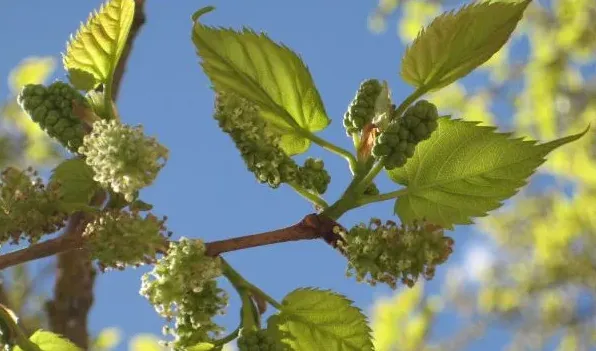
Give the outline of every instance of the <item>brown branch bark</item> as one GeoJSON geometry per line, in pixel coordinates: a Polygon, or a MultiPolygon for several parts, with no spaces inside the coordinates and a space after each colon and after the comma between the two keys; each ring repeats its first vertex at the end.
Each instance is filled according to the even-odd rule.
{"type": "MultiPolygon", "coordinates": [[[[279,243],[303,240],[322,239],[336,249],[338,241],[342,240],[341,236],[333,232],[333,228],[340,225],[330,218],[317,214],[309,214],[299,222],[291,226],[271,231],[205,243],[207,255],[214,257],[223,253],[279,243]]],[[[16,265],[42,258],[69,252],[84,252],[84,239],[79,236],[65,235],[60,237],[36,244],[20,250],[0,256],[0,270],[16,265]]]]}

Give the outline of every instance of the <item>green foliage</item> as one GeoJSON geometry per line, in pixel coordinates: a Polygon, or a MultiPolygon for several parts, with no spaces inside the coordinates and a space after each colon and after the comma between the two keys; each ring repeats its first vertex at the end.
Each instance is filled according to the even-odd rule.
{"type": "Polygon", "coordinates": [[[63,56],[64,69],[69,73],[70,82],[79,90],[90,90],[101,84],[106,84],[106,91],[110,91],[111,80],[125,45],[133,18],[135,5],[134,0],[110,0],[97,12],[91,15],[86,23],[82,25],[76,35],[72,37],[67,46],[66,52],[63,56]]]}
{"type": "Polygon", "coordinates": [[[391,170],[405,165],[407,160],[414,155],[414,151],[418,143],[429,138],[437,127],[438,112],[436,106],[425,100],[420,100],[414,105],[408,108],[401,117],[395,115],[395,111],[390,122],[385,129],[381,129],[381,133],[377,137],[371,154],[382,161],[386,170],[391,170]]]}
{"type": "MultiPolygon", "coordinates": [[[[277,44],[263,34],[258,34],[246,28],[240,33],[231,29],[222,29],[206,26],[197,21],[193,28],[192,39],[202,60],[202,67],[211,80],[216,90],[233,93],[256,104],[260,109],[260,115],[283,134],[280,143],[281,147],[289,156],[307,151],[311,132],[319,131],[325,128],[330,122],[321,99],[308,69],[299,56],[285,46],[277,44]]],[[[207,11],[192,16],[195,21],[207,11]]]]}
{"type": "Polygon", "coordinates": [[[213,258],[205,255],[205,246],[202,241],[183,238],[176,242],[172,242],[165,256],[157,261],[153,270],[143,275],[140,293],[146,297],[160,315],[169,320],[174,320],[174,328],[165,327],[165,330],[176,338],[170,345],[176,349],[183,348],[197,343],[211,340],[211,335],[220,333],[222,328],[211,320],[215,315],[220,314],[227,305],[227,294],[217,286],[216,278],[222,274],[220,258],[213,258]]]}
{"type": "Polygon", "coordinates": [[[578,139],[586,133],[587,129],[581,133],[542,144],[536,145],[536,141],[523,141],[522,138],[510,139],[511,133],[494,133],[495,127],[477,126],[478,122],[455,120],[443,117],[439,119],[439,126],[432,139],[421,144],[417,147],[413,157],[404,167],[388,172],[392,180],[408,187],[407,193],[396,201],[395,212],[404,223],[411,223],[414,219],[424,217],[430,222],[449,229],[453,229],[453,224],[471,224],[470,217],[485,216],[487,211],[498,208],[502,201],[514,195],[536,168],[545,161],[544,157],[555,148],[578,139]]]}
{"type": "Polygon", "coordinates": [[[101,188],[98,183],[93,180],[94,176],[94,172],[85,162],[85,160],[79,158],[67,159],[61,163],[54,169],[49,182],[49,187],[56,187],[61,200],[67,203],[75,203],[88,204],[95,192],[101,188]]]}
{"type": "Polygon", "coordinates": [[[532,0],[527,0],[516,2],[501,1],[481,2],[469,5],[456,12],[447,12],[438,17],[420,33],[416,40],[406,49],[401,68],[401,76],[408,83],[424,91],[436,90],[446,86],[463,77],[492,57],[507,41],[522,17],[524,11],[532,0]]]}
{"type": "Polygon", "coordinates": [[[388,221],[384,224],[378,219],[371,219],[369,226],[362,223],[354,227],[347,233],[342,233],[345,241],[339,243],[345,252],[349,260],[348,267],[348,276],[355,275],[358,281],[365,281],[374,286],[379,282],[385,283],[395,290],[399,281],[411,288],[421,275],[428,280],[434,277],[437,266],[445,262],[453,251],[454,240],[450,237],[444,235],[442,228],[429,224],[416,222],[411,226],[404,226],[398,227],[395,222],[388,221]]]}
{"type": "Polygon", "coordinates": [[[82,235],[86,240],[86,245],[90,250],[92,258],[97,260],[102,269],[111,268],[124,269],[126,265],[138,266],[144,263],[151,263],[155,261],[157,253],[165,246],[167,235],[165,225],[165,219],[159,219],[150,213],[143,217],[138,212],[116,211],[105,211],[86,226],[82,235]]]}
{"type": "MultiPolygon", "coordinates": [[[[30,337],[30,341],[38,347],[40,351],[81,351],[82,349],[78,347],[70,341],[61,336],[51,332],[43,330],[38,330],[30,337]]],[[[12,351],[28,351],[30,350],[20,348],[20,346],[16,346],[12,351]]]]}
{"type": "Polygon", "coordinates": [[[373,347],[370,337],[370,332],[365,315],[357,308],[352,305],[351,301],[340,295],[330,291],[307,288],[301,288],[293,291],[284,298],[279,312],[268,319],[268,329],[271,333],[279,335],[282,341],[290,346],[292,350],[300,351],[321,350],[337,351],[344,350],[372,351],[373,347]]]}
{"type": "Polygon", "coordinates": [[[168,158],[168,149],[161,145],[155,138],[144,136],[142,126],[131,127],[114,120],[101,120],[94,123],[92,131],[84,137],[83,144],[79,150],[80,153],[86,156],[86,162],[93,170],[95,174],[94,180],[118,193],[123,194],[128,202],[133,201],[136,192],[152,183],[168,158]]]}
{"type": "MultiPolygon", "coordinates": [[[[102,268],[151,263],[154,269],[143,276],[140,292],[170,324],[163,331],[175,338],[166,344],[176,350],[219,350],[241,332],[238,343],[241,350],[374,350],[365,315],[346,298],[333,292],[309,288],[297,289],[286,296],[281,304],[242,277],[218,254],[242,248],[320,236],[348,257],[348,273],[373,285],[381,281],[394,288],[399,281],[412,288],[420,276],[431,280],[438,265],[444,263],[453,251],[453,239],[444,235],[443,228],[472,223],[472,218],[484,215],[515,194],[553,149],[581,138],[588,130],[543,144],[511,138],[511,133],[495,133],[495,127],[439,117],[439,108],[427,100],[419,100],[426,93],[444,88],[489,60],[507,42],[531,0],[476,3],[438,17],[413,41],[402,61],[402,78],[418,89],[394,106],[387,81],[364,80],[344,117],[344,126],[352,137],[356,155],[313,134],[331,123],[309,71],[297,53],[248,28],[241,31],[203,25],[196,20],[214,8],[200,9],[193,17],[192,39],[216,93],[214,117],[223,131],[231,136],[247,167],[259,181],[277,189],[284,182],[317,206],[317,213],[306,217],[295,226],[263,234],[211,243],[183,238],[177,241],[166,239],[164,221],[147,212],[153,206],[137,199],[139,191],[153,183],[168,157],[168,149],[144,134],[141,126],[123,125],[111,100],[112,79],[130,30],[134,8],[134,0],[112,0],[89,19],[68,45],[64,63],[74,87],[88,91],[86,99],[69,85],[58,81],[47,88],[39,84],[27,85],[18,99],[21,106],[51,136],[79,155],[56,166],[47,188],[35,174],[8,167],[2,175],[0,189],[0,239],[17,241],[24,236],[34,243],[43,235],[61,229],[68,214],[85,210],[89,216],[81,236],[82,244],[102,268]],[[308,157],[301,167],[291,157],[307,151],[311,141],[347,159],[353,178],[340,197],[330,205],[319,196],[326,191],[331,178],[322,160],[308,157]],[[375,202],[395,199],[401,225],[374,219],[345,232],[337,221],[348,211],[375,202]],[[214,320],[227,306],[227,293],[218,287],[216,279],[224,275],[242,297],[241,325],[231,334],[216,340],[223,330],[214,320]],[[381,194],[373,181],[384,167],[403,189],[381,194]],[[279,310],[268,319],[267,330],[261,330],[261,317],[267,303],[279,310]],[[102,186],[108,199],[96,204],[90,201],[102,186]]],[[[512,283],[521,277],[530,282],[537,271],[546,274],[542,284],[549,285],[561,274],[581,276],[584,251],[571,254],[571,233],[565,241],[550,234],[556,223],[536,231],[537,250],[531,255],[539,267],[529,272],[513,269],[512,283]],[[567,248],[566,254],[556,257],[551,253],[567,248]]],[[[481,306],[487,314],[513,315],[544,285],[485,285],[481,306]]],[[[417,311],[404,327],[399,350],[422,350],[436,309],[421,302],[420,290],[413,290],[408,312],[417,311]]],[[[557,302],[565,296],[548,291],[533,301],[542,309],[544,323],[555,324],[555,318],[570,315],[568,306],[557,302]]],[[[548,89],[562,76],[554,75],[542,82],[543,67],[531,72],[537,96],[556,98],[548,89]]],[[[42,349],[69,349],[54,335],[36,336],[42,349]]],[[[536,60],[557,66],[562,53],[545,53],[536,60]]],[[[473,109],[484,122],[490,110],[483,100],[473,109]]],[[[39,348],[21,336],[15,341],[26,351],[39,348]]],[[[572,333],[560,346],[573,348],[577,339],[572,333]]],[[[539,130],[544,134],[553,134],[553,124],[546,121],[539,130]]],[[[569,41],[569,49],[586,38],[576,38],[569,41]]]]}
{"type": "Polygon", "coordinates": [[[85,131],[83,123],[73,112],[73,104],[78,104],[82,106],[88,105],[84,97],[77,91],[66,83],[58,81],[46,87],[40,84],[34,84],[26,85],[18,97],[18,101],[20,105],[41,128],[58,141],[70,151],[76,153],[82,142],[85,131]]]}

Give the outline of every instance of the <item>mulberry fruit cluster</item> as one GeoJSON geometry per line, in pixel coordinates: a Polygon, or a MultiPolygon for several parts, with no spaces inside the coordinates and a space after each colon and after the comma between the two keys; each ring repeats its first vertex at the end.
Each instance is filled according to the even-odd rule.
{"type": "Polygon", "coordinates": [[[166,238],[170,235],[166,231],[165,224],[165,218],[159,219],[150,213],[144,217],[140,215],[138,211],[106,211],[100,215],[86,226],[82,236],[86,239],[86,244],[90,251],[93,259],[97,260],[102,269],[111,268],[124,269],[126,265],[138,266],[144,263],[151,263],[155,262],[156,255],[164,250],[166,243],[166,238]]]}
{"type": "Polygon", "coordinates": [[[307,158],[303,167],[300,167],[297,177],[298,184],[310,191],[320,194],[324,194],[331,180],[329,173],[325,169],[323,160],[311,158],[307,158]]]}
{"type": "Polygon", "coordinates": [[[348,269],[348,276],[355,275],[358,281],[366,281],[373,286],[379,282],[385,283],[394,289],[399,281],[411,287],[421,275],[428,280],[434,277],[436,266],[445,262],[453,251],[453,239],[444,235],[443,229],[427,223],[415,223],[409,226],[400,225],[388,220],[384,225],[379,219],[371,219],[369,226],[361,224],[354,227],[347,233],[340,233],[346,240],[337,242],[349,258],[348,269]]]}
{"type": "Polygon", "coordinates": [[[85,127],[83,123],[73,112],[73,101],[75,101],[83,106],[88,106],[86,99],[75,89],[68,84],[63,82],[58,81],[46,87],[39,84],[32,84],[26,85],[18,96],[17,100],[22,109],[27,112],[34,122],[36,122],[47,134],[58,141],[69,150],[74,153],[78,152],[78,148],[82,145],[85,132],[85,127]]]}
{"type": "Polygon", "coordinates": [[[12,167],[8,167],[0,174],[0,244],[9,241],[15,245],[24,236],[32,243],[36,243],[44,234],[51,234],[64,227],[69,214],[60,210],[60,194],[57,187],[53,186],[49,187],[43,184],[42,180],[32,168],[22,171],[12,167]]]}
{"type": "Polygon", "coordinates": [[[285,351],[289,349],[282,343],[270,335],[268,331],[264,329],[259,330],[255,330],[245,331],[243,329],[241,336],[237,340],[238,351],[285,351]]]}
{"type": "Polygon", "coordinates": [[[95,172],[94,180],[107,187],[111,187],[114,192],[123,194],[127,201],[133,201],[134,197],[138,190],[151,184],[156,178],[158,173],[165,164],[168,157],[168,149],[159,143],[155,138],[144,135],[142,126],[131,127],[114,120],[101,120],[94,122],[92,131],[84,137],[83,143],[78,152],[86,156],[86,162],[95,172]]]}
{"type": "Polygon", "coordinates": [[[388,125],[377,137],[371,154],[376,158],[382,160],[386,169],[389,170],[404,166],[408,158],[413,156],[416,147],[418,143],[429,138],[438,125],[437,121],[438,117],[438,111],[435,105],[425,100],[420,100],[415,104],[407,109],[402,117],[394,116],[388,125]]]}
{"type": "Polygon", "coordinates": [[[247,167],[255,176],[260,183],[266,183],[272,188],[277,188],[282,183],[287,183],[296,179],[299,168],[295,162],[279,147],[280,135],[276,134],[259,115],[258,108],[247,100],[231,93],[223,92],[217,92],[214,118],[218,120],[220,128],[226,133],[230,135],[244,160],[247,167]]]}
{"type": "Polygon", "coordinates": [[[228,302],[228,297],[224,290],[217,287],[216,278],[222,275],[222,271],[220,258],[214,258],[205,255],[206,247],[202,241],[181,238],[179,242],[171,242],[166,255],[159,260],[152,271],[143,275],[140,294],[146,297],[160,315],[174,322],[173,327],[166,326],[163,331],[174,336],[175,340],[168,343],[175,349],[181,349],[202,342],[208,342],[221,333],[223,329],[212,321],[214,316],[223,314],[228,302]]]}
{"type": "Polygon", "coordinates": [[[368,79],[361,83],[355,97],[350,104],[347,111],[344,116],[343,123],[349,137],[354,133],[362,131],[365,125],[372,121],[374,117],[376,101],[382,90],[382,85],[377,79],[368,79]]]}

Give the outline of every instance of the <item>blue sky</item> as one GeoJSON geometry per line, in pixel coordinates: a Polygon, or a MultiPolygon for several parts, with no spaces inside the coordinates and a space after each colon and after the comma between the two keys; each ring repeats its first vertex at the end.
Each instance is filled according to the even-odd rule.
{"type": "MultiPolygon", "coordinates": [[[[207,241],[264,231],[293,224],[312,211],[312,206],[285,185],[274,191],[258,183],[245,167],[228,136],[220,132],[212,117],[213,94],[201,69],[190,38],[193,12],[202,6],[215,5],[217,10],[203,17],[204,23],[239,28],[246,26],[268,33],[272,39],[282,42],[300,54],[308,65],[333,123],[319,135],[347,148],[352,147],[342,128],[341,119],[360,82],[367,78],[388,79],[395,101],[405,98],[411,91],[398,77],[400,59],[404,48],[394,30],[395,18],[391,19],[387,33],[375,36],[367,29],[367,18],[376,1],[307,0],[298,2],[280,1],[217,1],[209,2],[181,0],[173,2],[147,0],[147,23],[137,41],[129,63],[118,105],[123,122],[131,124],[143,124],[147,134],[155,136],[170,149],[171,157],[154,185],[142,192],[141,197],[154,205],[154,214],[169,216],[168,226],[175,236],[200,237],[207,241]]],[[[279,300],[296,287],[315,286],[336,291],[354,300],[359,307],[368,310],[376,298],[392,294],[388,288],[367,286],[344,277],[346,261],[321,241],[290,243],[227,254],[225,258],[248,279],[279,300]]],[[[20,60],[30,55],[59,57],[69,36],[101,1],[31,1],[0,2],[0,41],[5,45],[0,60],[0,77],[5,77],[20,60]]],[[[136,333],[160,333],[163,322],[139,293],[139,277],[147,268],[98,275],[95,304],[91,313],[91,329],[95,332],[110,326],[119,326],[127,338],[136,333]]],[[[313,145],[308,155],[323,157],[333,179],[325,198],[329,201],[335,200],[350,179],[347,165],[344,160],[313,145]]],[[[458,227],[452,235],[456,240],[456,250],[451,263],[466,262],[466,251],[483,243],[485,239],[474,234],[471,227],[458,227]]],[[[340,220],[348,227],[373,216],[385,219],[392,219],[392,203],[386,202],[348,213],[340,220]]],[[[433,334],[446,336],[457,328],[457,318],[450,314],[440,318],[433,334]]],[[[222,320],[223,325],[234,330],[238,321],[238,301],[231,290],[230,314],[222,320]]],[[[497,331],[482,342],[484,350],[499,350],[503,344],[502,334],[497,331]]],[[[447,269],[441,266],[434,281],[426,286],[436,294],[447,269]]],[[[382,189],[391,190],[397,187],[384,178],[379,184],[382,189]]],[[[8,95],[7,83],[1,83],[0,96],[8,95]]],[[[482,84],[481,77],[466,80],[472,85],[482,84]]],[[[66,79],[60,67],[53,79],[66,79]]],[[[125,342],[117,350],[126,350],[125,342]]]]}

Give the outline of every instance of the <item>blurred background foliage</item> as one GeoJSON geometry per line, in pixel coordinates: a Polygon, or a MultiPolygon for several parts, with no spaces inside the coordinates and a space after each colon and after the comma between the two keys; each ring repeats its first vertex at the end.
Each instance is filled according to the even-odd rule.
{"type": "MultiPolygon", "coordinates": [[[[596,0],[542,0],[533,1],[510,42],[476,72],[429,97],[441,110],[452,113],[454,117],[478,121],[539,140],[550,140],[575,132],[591,122],[591,131],[577,143],[557,150],[532,179],[529,185],[502,208],[477,221],[476,230],[494,245],[494,259],[473,284],[462,278],[461,268],[452,267],[438,296],[429,296],[422,285],[399,291],[394,297],[379,300],[372,311],[373,327],[378,351],[461,350],[480,344],[490,330],[505,328],[512,335],[509,350],[544,350],[574,351],[596,349],[596,134],[594,130],[596,111],[596,0]],[[460,316],[457,333],[443,340],[433,337],[433,325],[442,313],[455,313],[460,316]]],[[[450,0],[381,0],[368,19],[369,30],[380,34],[393,27],[401,40],[406,45],[416,38],[420,28],[442,12],[469,2],[450,0]]]]}
{"type": "MultiPolygon", "coordinates": [[[[592,130],[582,139],[555,151],[533,180],[545,175],[549,180],[549,186],[532,187],[532,183],[505,206],[477,223],[477,229],[494,242],[497,258],[488,269],[483,270],[478,284],[466,284],[456,267],[449,271],[440,295],[426,295],[423,283],[411,289],[400,289],[393,297],[379,299],[371,313],[377,351],[461,350],[483,336],[494,325],[509,327],[514,336],[510,345],[511,350],[553,348],[562,351],[588,350],[596,346],[596,134],[592,130]],[[459,313],[467,323],[458,323],[460,330],[449,338],[438,340],[432,337],[433,325],[442,313],[459,313]]],[[[548,140],[577,132],[596,119],[596,0],[540,0],[532,3],[514,38],[472,77],[486,84],[468,84],[468,77],[428,97],[441,109],[459,118],[479,121],[537,139],[548,140]]],[[[18,108],[15,96],[26,83],[45,83],[52,75],[57,63],[53,57],[31,57],[23,60],[8,76],[9,94],[0,106],[0,170],[10,165],[22,167],[31,165],[41,169],[56,165],[64,156],[61,150],[18,108]]],[[[403,43],[408,45],[417,35],[420,28],[442,12],[460,6],[467,2],[456,0],[381,0],[369,17],[368,24],[372,33],[382,33],[392,27],[403,43]]],[[[0,301],[21,316],[20,322],[27,331],[48,327],[43,307],[46,298],[35,287],[52,274],[53,265],[33,274],[23,265],[4,273],[0,282],[0,301]]],[[[121,336],[117,328],[106,328],[94,338],[93,351],[109,351],[120,343],[121,336]]],[[[138,335],[128,344],[131,351],[162,351],[155,335],[138,335]]]]}

